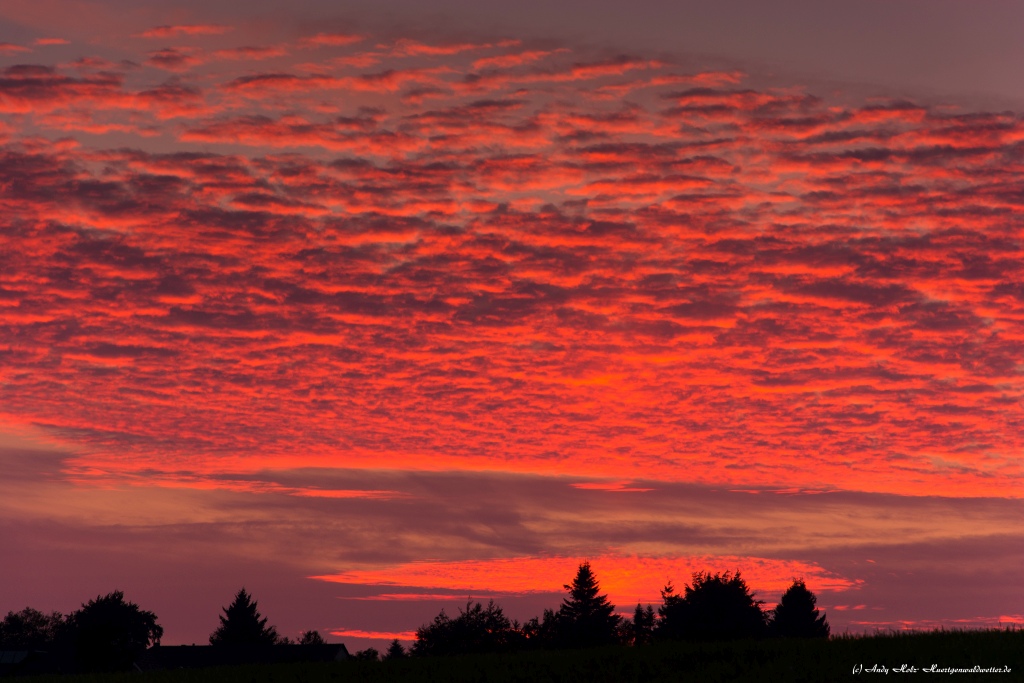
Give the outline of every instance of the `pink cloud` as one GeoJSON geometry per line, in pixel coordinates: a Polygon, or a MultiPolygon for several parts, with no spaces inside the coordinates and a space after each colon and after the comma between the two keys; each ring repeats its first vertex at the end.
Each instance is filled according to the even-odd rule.
{"type": "Polygon", "coordinates": [[[6,42],[0,42],[0,54],[9,55],[30,52],[32,48],[6,42]]]}
{"type": "Polygon", "coordinates": [[[327,33],[318,33],[314,35],[302,38],[298,43],[300,47],[308,48],[321,47],[337,47],[349,45],[365,40],[364,36],[353,34],[327,33]]]}

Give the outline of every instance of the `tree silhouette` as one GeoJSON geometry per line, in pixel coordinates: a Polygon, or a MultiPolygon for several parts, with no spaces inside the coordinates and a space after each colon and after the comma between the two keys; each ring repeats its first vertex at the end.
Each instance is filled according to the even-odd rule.
{"type": "Polygon", "coordinates": [[[64,630],[65,622],[64,616],[58,612],[54,612],[48,615],[32,608],[27,607],[19,612],[10,611],[0,623],[0,649],[36,650],[49,648],[56,642],[64,630]]]}
{"type": "Polygon", "coordinates": [[[365,648],[367,649],[357,651],[353,656],[355,660],[374,661],[380,661],[380,654],[376,649],[372,647],[365,648]]]}
{"type": "Polygon", "coordinates": [[[650,643],[653,639],[655,620],[655,615],[653,607],[649,604],[644,609],[639,602],[634,611],[633,617],[630,623],[630,628],[626,639],[635,646],[638,646],[650,643]]]}
{"type": "Polygon", "coordinates": [[[123,592],[115,591],[83,604],[81,608],[69,615],[67,622],[69,631],[72,636],[79,665],[85,671],[105,671],[129,669],[140,654],[150,646],[158,644],[163,634],[163,628],[158,624],[154,613],[141,610],[135,603],[125,602],[123,592]]]}
{"type": "Polygon", "coordinates": [[[573,647],[583,647],[610,644],[617,641],[618,626],[621,618],[613,612],[615,608],[609,601],[607,595],[600,595],[599,584],[588,562],[583,562],[579,567],[573,582],[564,586],[569,593],[568,597],[564,599],[558,614],[559,628],[564,644],[573,647]]]}
{"type": "Polygon", "coordinates": [[[315,630],[309,630],[301,633],[298,644],[303,645],[322,645],[326,643],[319,632],[315,630]]]}
{"type": "Polygon", "coordinates": [[[384,661],[391,661],[404,658],[408,655],[398,639],[396,637],[390,644],[383,656],[384,661]]]}
{"type": "Polygon", "coordinates": [[[544,609],[542,618],[534,617],[527,621],[522,627],[520,631],[525,646],[533,648],[540,647],[557,646],[559,642],[559,633],[560,629],[558,613],[550,609],[544,609]]]}
{"type": "Polygon", "coordinates": [[[655,636],[664,639],[677,639],[683,637],[684,609],[683,597],[677,593],[671,581],[668,581],[661,591],[662,604],[658,607],[658,618],[655,628],[655,636]]]}
{"type": "Polygon", "coordinates": [[[795,580],[782,596],[772,615],[770,623],[770,630],[773,635],[788,637],[822,637],[827,638],[830,634],[830,627],[823,612],[819,617],[819,611],[816,607],[816,596],[806,586],[803,580],[795,580]]]}
{"type": "Polygon", "coordinates": [[[220,625],[209,637],[210,644],[216,646],[270,646],[279,642],[279,637],[274,626],[266,626],[267,618],[262,616],[257,609],[257,604],[242,587],[236,595],[234,601],[227,607],[223,609],[224,614],[219,616],[220,625]]]}
{"type": "Polygon", "coordinates": [[[712,574],[708,572],[699,572],[692,575],[692,584],[685,587],[683,596],[677,596],[669,583],[663,591],[663,604],[659,612],[662,618],[660,633],[666,637],[702,640],[725,640],[763,636],[767,628],[765,614],[761,607],[763,601],[756,600],[739,573],[712,574]]]}
{"type": "Polygon", "coordinates": [[[518,648],[523,638],[520,631],[504,614],[501,607],[491,600],[485,608],[479,601],[475,605],[468,600],[465,610],[461,609],[458,617],[452,619],[442,610],[431,624],[422,626],[417,630],[412,652],[417,655],[444,655],[506,651],[518,648]]]}

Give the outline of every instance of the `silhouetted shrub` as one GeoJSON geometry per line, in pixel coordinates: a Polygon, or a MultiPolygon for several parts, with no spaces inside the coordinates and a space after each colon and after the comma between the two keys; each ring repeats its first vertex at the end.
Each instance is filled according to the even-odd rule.
{"type": "Polygon", "coordinates": [[[819,611],[816,607],[816,596],[806,586],[803,580],[796,580],[786,591],[771,615],[770,624],[770,631],[773,635],[785,637],[829,637],[830,627],[823,612],[819,617],[819,611]]]}
{"type": "Polygon", "coordinates": [[[136,658],[151,645],[159,644],[164,629],[158,624],[154,613],[142,610],[134,603],[124,601],[123,591],[115,591],[107,595],[89,601],[67,618],[67,628],[73,642],[78,666],[85,671],[109,671],[130,669],[136,658]]]}
{"type": "Polygon", "coordinates": [[[353,659],[365,661],[380,661],[380,654],[376,649],[372,647],[367,648],[356,652],[353,656],[353,659]]]}
{"type": "Polygon", "coordinates": [[[257,609],[257,602],[242,588],[236,595],[234,601],[227,607],[221,610],[225,613],[219,616],[220,625],[209,637],[210,644],[216,646],[242,646],[255,647],[273,645],[281,641],[274,626],[266,626],[268,619],[262,616],[257,609]]]}
{"type": "Polygon", "coordinates": [[[686,585],[682,597],[675,593],[672,585],[668,584],[662,592],[663,604],[659,610],[658,634],[663,637],[702,640],[724,640],[763,636],[766,631],[766,616],[761,607],[763,601],[756,600],[739,573],[712,574],[708,572],[699,572],[692,575],[692,585],[686,585]]]}
{"type": "Polygon", "coordinates": [[[558,645],[559,629],[558,613],[550,609],[545,609],[541,618],[533,617],[522,626],[521,631],[525,646],[532,649],[548,647],[554,647],[558,645]]]}

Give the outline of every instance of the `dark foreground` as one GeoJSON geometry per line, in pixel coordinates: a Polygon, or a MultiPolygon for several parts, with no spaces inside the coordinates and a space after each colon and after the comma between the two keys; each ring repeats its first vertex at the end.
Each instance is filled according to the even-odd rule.
{"type": "Polygon", "coordinates": [[[732,681],[830,681],[859,679],[1024,681],[1024,629],[996,631],[943,631],[915,634],[885,634],[867,637],[839,637],[828,640],[769,640],[728,643],[665,643],[636,648],[616,647],[588,650],[527,652],[512,654],[408,659],[386,662],[350,661],[335,663],[252,665],[204,669],[121,674],[35,677],[17,680],[35,683],[49,682],[80,683],[99,681],[142,683],[222,683],[407,682],[561,682],[698,681],[705,683],[732,681]],[[977,667],[1011,672],[964,673],[941,671],[948,668],[969,669],[977,667]]]}

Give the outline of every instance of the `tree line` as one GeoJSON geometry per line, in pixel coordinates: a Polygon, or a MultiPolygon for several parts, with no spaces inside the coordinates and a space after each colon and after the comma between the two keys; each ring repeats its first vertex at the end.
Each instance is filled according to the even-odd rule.
{"type": "MultiPolygon", "coordinates": [[[[694,572],[691,582],[679,594],[670,581],[661,591],[662,602],[658,608],[637,603],[632,618],[622,618],[606,595],[601,594],[599,583],[589,563],[580,564],[573,582],[564,586],[568,594],[556,611],[550,609],[522,624],[508,619],[500,606],[491,601],[486,605],[469,601],[456,617],[450,617],[442,610],[433,621],[420,627],[410,651],[412,655],[442,655],[510,651],[535,648],[577,648],[618,644],[641,646],[660,640],[723,640],[770,637],[829,637],[830,629],[826,616],[816,606],[816,597],[801,580],[794,580],[773,610],[763,609],[764,602],[756,599],[739,573],[694,572]]],[[[389,649],[393,654],[397,641],[389,649]]]]}
{"type": "MultiPolygon", "coordinates": [[[[394,659],[410,656],[431,656],[514,651],[538,648],[556,649],[615,645],[643,646],[659,640],[721,640],[769,637],[828,637],[830,629],[825,615],[816,608],[816,598],[802,580],[795,580],[772,610],[764,610],[762,601],[756,599],[739,573],[696,572],[680,594],[670,582],[662,589],[660,607],[637,605],[631,618],[622,618],[601,589],[589,562],[581,563],[572,582],[563,586],[567,593],[560,606],[522,623],[507,618],[499,604],[468,601],[454,618],[443,611],[416,631],[415,641],[407,651],[396,638],[383,654],[371,647],[354,654],[359,659],[394,659]]],[[[9,613],[0,623],[0,650],[37,650],[62,653],[73,659],[76,669],[83,671],[127,670],[144,650],[159,644],[164,632],[155,615],[126,600],[120,590],[84,603],[81,608],[67,615],[56,612],[46,614],[31,608],[9,613]]],[[[324,640],[318,631],[304,631],[296,642],[280,635],[259,612],[257,602],[242,587],[219,617],[219,624],[209,637],[210,645],[219,648],[256,648],[283,645],[324,645],[324,640]]]]}
{"type": "MultiPolygon", "coordinates": [[[[42,651],[66,663],[69,670],[88,672],[129,670],[145,650],[159,644],[164,632],[153,612],[141,609],[138,605],[125,599],[122,591],[115,591],[84,603],[81,608],[67,615],[57,612],[47,613],[28,607],[18,612],[10,611],[0,623],[0,650],[42,651]]],[[[220,624],[209,636],[210,645],[220,648],[256,648],[280,645],[323,645],[325,641],[318,631],[304,631],[296,642],[279,635],[274,627],[266,625],[268,620],[259,613],[256,601],[242,588],[220,616],[220,624]]]]}

